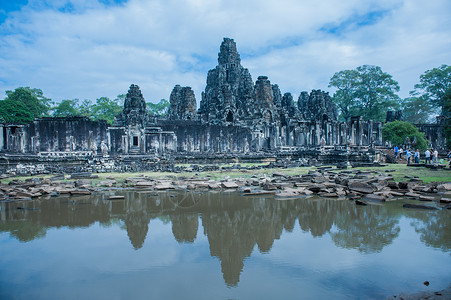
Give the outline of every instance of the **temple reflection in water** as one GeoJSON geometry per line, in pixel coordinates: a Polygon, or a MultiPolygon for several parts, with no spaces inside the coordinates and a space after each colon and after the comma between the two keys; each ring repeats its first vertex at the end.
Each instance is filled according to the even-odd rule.
{"type": "Polygon", "coordinates": [[[291,232],[298,222],[301,229],[315,237],[329,235],[337,247],[356,249],[362,253],[372,253],[380,251],[396,239],[400,231],[398,223],[402,215],[411,219],[416,232],[420,234],[423,243],[447,251],[451,249],[450,240],[451,225],[450,218],[442,217],[443,211],[431,212],[405,211],[398,205],[371,206],[363,207],[355,206],[351,200],[331,200],[316,198],[307,198],[279,201],[270,196],[268,198],[253,196],[244,197],[237,193],[204,193],[185,191],[177,192],[127,191],[121,193],[126,197],[122,200],[108,200],[109,194],[105,193],[83,197],[52,198],[19,203],[1,203],[0,218],[0,232],[10,232],[11,236],[25,242],[44,237],[47,229],[54,227],[87,227],[97,222],[104,226],[120,225],[126,230],[132,246],[136,250],[142,248],[147,237],[152,234],[152,229],[149,225],[151,220],[158,219],[166,223],[171,223],[173,236],[178,243],[192,243],[196,240],[200,221],[204,234],[208,239],[211,256],[216,257],[220,260],[224,280],[228,286],[237,286],[246,258],[250,257],[256,246],[261,253],[268,253],[276,240],[280,238],[284,231],[291,232]]]}

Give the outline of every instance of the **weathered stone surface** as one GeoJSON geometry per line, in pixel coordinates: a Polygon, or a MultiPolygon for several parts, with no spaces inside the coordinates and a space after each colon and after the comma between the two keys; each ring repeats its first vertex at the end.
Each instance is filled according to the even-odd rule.
{"type": "Polygon", "coordinates": [[[437,185],[437,189],[441,191],[451,191],[451,183],[445,183],[437,185]]]}
{"type": "Polygon", "coordinates": [[[138,85],[132,84],[127,92],[124,104],[124,109],[122,113],[115,118],[114,125],[117,126],[121,126],[138,125],[143,126],[147,122],[149,117],[147,113],[146,107],[146,103],[140,89],[138,85]]]}
{"type": "Polygon", "coordinates": [[[370,194],[372,193],[376,190],[375,187],[365,182],[355,181],[348,183],[348,188],[352,191],[360,192],[361,193],[370,194]]]}
{"type": "Polygon", "coordinates": [[[91,191],[82,189],[79,189],[75,190],[71,190],[70,193],[72,195],[90,195],[91,193],[91,191]]]}
{"type": "Polygon", "coordinates": [[[168,119],[173,120],[196,120],[197,116],[196,112],[197,106],[194,91],[189,87],[181,87],[180,85],[176,85],[171,93],[170,98],[170,104],[168,112],[168,119]]]}
{"type": "Polygon", "coordinates": [[[329,94],[320,90],[314,90],[308,95],[306,91],[301,93],[298,99],[298,109],[303,115],[304,119],[309,120],[337,120],[338,114],[337,109],[335,105],[331,100],[329,94]]]}
{"type": "Polygon", "coordinates": [[[135,183],[134,182],[134,187],[139,188],[150,188],[155,186],[155,182],[149,181],[139,181],[135,183]]]}
{"type": "Polygon", "coordinates": [[[239,185],[237,183],[233,182],[230,182],[226,181],[221,183],[222,187],[227,188],[225,189],[230,189],[239,188],[239,185]]]}
{"type": "Polygon", "coordinates": [[[405,194],[405,196],[413,198],[419,198],[421,195],[417,193],[411,192],[409,192],[405,194]]]}
{"type": "Polygon", "coordinates": [[[118,183],[114,180],[103,180],[105,181],[101,181],[97,184],[100,186],[108,187],[112,187],[112,186],[117,184],[118,183]]]}
{"type": "Polygon", "coordinates": [[[92,174],[91,172],[85,172],[83,173],[74,173],[70,175],[70,178],[73,179],[80,179],[91,178],[92,174]]]}
{"type": "Polygon", "coordinates": [[[221,185],[218,183],[209,183],[208,186],[209,189],[217,189],[221,188],[221,185]]]}
{"type": "Polygon", "coordinates": [[[162,190],[175,189],[175,188],[172,184],[166,183],[160,183],[162,184],[158,184],[153,187],[157,190],[162,190]]]}
{"type": "Polygon", "coordinates": [[[434,201],[435,199],[434,197],[428,196],[420,196],[419,199],[421,201],[434,201]]]}

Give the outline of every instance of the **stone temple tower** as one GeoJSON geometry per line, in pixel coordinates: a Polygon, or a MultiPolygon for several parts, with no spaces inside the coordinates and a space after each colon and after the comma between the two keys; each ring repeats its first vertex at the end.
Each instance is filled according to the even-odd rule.
{"type": "Polygon", "coordinates": [[[122,113],[116,117],[114,122],[115,126],[119,126],[138,125],[142,127],[145,125],[148,117],[146,109],[146,103],[140,89],[138,85],[132,84],[129,89],[126,95],[124,106],[122,113]]]}
{"type": "Polygon", "coordinates": [[[194,92],[190,87],[181,87],[180,85],[176,85],[171,93],[170,98],[170,105],[168,113],[168,119],[173,120],[196,120],[197,116],[196,110],[197,106],[195,97],[194,92]]]}
{"type": "Polygon", "coordinates": [[[254,86],[249,70],[242,67],[240,56],[237,50],[235,40],[228,38],[223,39],[218,56],[218,64],[215,69],[209,71],[207,77],[207,84],[205,90],[202,94],[202,98],[199,111],[202,121],[211,124],[240,124],[250,116],[248,104],[251,103],[254,96],[254,86]]]}

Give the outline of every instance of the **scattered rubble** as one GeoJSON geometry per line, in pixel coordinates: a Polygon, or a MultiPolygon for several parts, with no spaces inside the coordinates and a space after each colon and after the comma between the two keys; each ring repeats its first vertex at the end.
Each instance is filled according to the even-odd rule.
{"type": "Polygon", "coordinates": [[[241,191],[244,196],[274,195],[276,199],[294,198],[310,196],[314,194],[327,199],[347,199],[355,201],[357,205],[377,204],[382,205],[388,201],[402,199],[406,201],[418,200],[418,204],[405,203],[403,208],[422,209],[438,209],[451,203],[451,183],[431,184],[425,184],[411,177],[408,181],[395,182],[392,177],[378,171],[370,172],[357,169],[349,170],[344,170],[328,168],[319,168],[304,175],[291,176],[277,172],[260,175],[254,175],[250,178],[231,178],[227,176],[221,180],[213,180],[209,178],[200,178],[196,175],[190,178],[178,178],[174,176],[162,179],[140,176],[129,177],[119,180],[110,176],[106,179],[100,179],[90,173],[79,173],[68,175],[58,175],[46,179],[38,178],[30,178],[24,181],[14,179],[7,184],[0,183],[0,201],[20,201],[29,200],[40,197],[63,195],[89,195],[94,192],[100,192],[105,190],[131,188],[145,190],[166,190],[183,189],[208,191],[213,190],[241,191]]]}

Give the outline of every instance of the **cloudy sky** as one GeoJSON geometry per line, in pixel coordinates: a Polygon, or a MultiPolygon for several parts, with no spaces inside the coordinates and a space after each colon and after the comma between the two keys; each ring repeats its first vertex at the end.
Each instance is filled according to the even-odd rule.
{"type": "Polygon", "coordinates": [[[329,79],[336,72],[366,64],[378,65],[401,85],[400,97],[406,97],[424,71],[445,64],[451,65],[451,0],[276,0],[48,0],[0,0],[0,99],[5,98],[5,91],[24,86],[42,89],[45,96],[57,101],[64,99],[95,99],[104,96],[114,98],[119,94],[126,93],[131,83],[139,85],[147,102],[157,102],[162,98],[168,99],[174,85],[190,86],[194,89],[198,103],[205,86],[207,71],[217,66],[217,55],[223,37],[235,38],[242,60],[242,65],[250,70],[254,81],[262,74],[280,86],[282,93],[291,92],[296,97],[303,90],[322,89],[334,93],[328,86],[329,79]]]}

